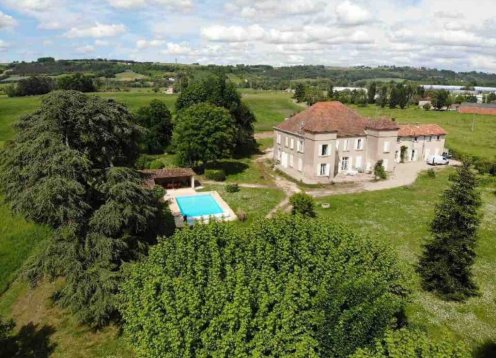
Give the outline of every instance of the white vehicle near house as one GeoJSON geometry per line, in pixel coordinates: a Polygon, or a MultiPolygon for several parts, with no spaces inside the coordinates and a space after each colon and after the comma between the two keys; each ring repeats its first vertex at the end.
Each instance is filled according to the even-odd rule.
{"type": "Polygon", "coordinates": [[[447,165],[449,164],[449,160],[446,158],[440,155],[430,155],[429,157],[428,155],[426,162],[431,165],[447,165]]]}

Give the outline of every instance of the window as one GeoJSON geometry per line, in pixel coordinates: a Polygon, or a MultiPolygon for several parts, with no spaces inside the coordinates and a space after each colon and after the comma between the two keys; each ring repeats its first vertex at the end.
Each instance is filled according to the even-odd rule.
{"type": "Polygon", "coordinates": [[[356,149],[358,150],[362,150],[363,148],[363,140],[362,138],[358,138],[356,141],[356,149]]]}
{"type": "Polygon", "coordinates": [[[294,166],[294,158],[292,154],[290,154],[289,157],[289,166],[292,167],[294,166]]]}
{"type": "Polygon", "coordinates": [[[385,141],[384,144],[384,152],[389,152],[390,150],[390,143],[389,141],[385,141]]]}
{"type": "Polygon", "coordinates": [[[327,144],[323,144],[322,146],[321,144],[321,150],[320,154],[321,156],[325,156],[329,155],[329,146],[327,144]]]}
{"type": "Polygon", "coordinates": [[[341,169],[342,171],[350,169],[349,168],[349,157],[343,157],[341,161],[341,169]]]}
{"type": "Polygon", "coordinates": [[[439,141],[441,138],[442,137],[438,135],[437,137],[437,141],[439,141]]]}
{"type": "Polygon", "coordinates": [[[339,150],[339,140],[336,140],[336,150],[339,150]]]}
{"type": "Polygon", "coordinates": [[[348,150],[348,139],[345,139],[343,143],[343,150],[346,151],[348,150]]]}
{"type": "Polygon", "coordinates": [[[432,136],[427,136],[426,139],[429,143],[430,142],[432,141],[432,136]]]}
{"type": "Polygon", "coordinates": [[[285,146],[288,147],[289,141],[289,137],[285,137],[285,146]]]}
{"type": "Polygon", "coordinates": [[[277,134],[277,144],[281,144],[281,135],[279,134],[277,134]]]}
{"type": "Polygon", "coordinates": [[[298,140],[297,143],[297,152],[299,152],[303,153],[304,149],[303,142],[302,140],[298,140]]]}
{"type": "Polygon", "coordinates": [[[414,142],[418,142],[418,137],[414,137],[414,142]]]}
{"type": "Polygon", "coordinates": [[[301,172],[303,168],[303,163],[302,158],[298,158],[298,169],[297,167],[298,171],[300,171],[301,172]]]}
{"type": "Polygon", "coordinates": [[[292,137],[290,140],[290,149],[294,149],[294,140],[292,137]]]}
{"type": "Polygon", "coordinates": [[[402,139],[401,137],[397,137],[397,143],[400,143],[402,139]]]}
{"type": "Polygon", "coordinates": [[[355,167],[357,170],[361,170],[362,168],[362,158],[361,156],[357,156],[355,159],[355,167]]]}
{"type": "Polygon", "coordinates": [[[329,175],[329,170],[328,172],[329,165],[327,164],[320,164],[319,173],[320,176],[325,176],[329,175]]]}

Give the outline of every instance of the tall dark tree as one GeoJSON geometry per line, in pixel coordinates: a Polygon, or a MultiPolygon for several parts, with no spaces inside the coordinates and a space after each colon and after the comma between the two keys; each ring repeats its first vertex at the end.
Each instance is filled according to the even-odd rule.
{"type": "Polygon", "coordinates": [[[0,184],[6,201],[14,211],[36,222],[49,225],[55,230],[53,236],[39,256],[35,257],[27,267],[27,275],[34,284],[43,277],[54,278],[61,276],[66,277],[66,285],[61,289],[59,302],[68,307],[83,321],[96,326],[106,324],[115,314],[115,296],[121,276],[120,269],[123,263],[136,259],[146,252],[148,244],[154,242],[156,235],[164,232],[161,223],[162,207],[152,191],[144,188],[140,176],[132,168],[138,153],[138,129],[132,122],[132,116],[124,106],[115,102],[73,91],[56,91],[45,97],[40,108],[33,113],[22,118],[16,125],[17,137],[3,149],[0,156],[0,184]]]}
{"type": "Polygon", "coordinates": [[[375,103],[375,99],[377,92],[377,83],[374,81],[370,83],[367,89],[367,91],[368,103],[372,104],[375,103]]]}
{"type": "Polygon", "coordinates": [[[299,83],[296,84],[295,89],[294,98],[295,98],[297,102],[303,102],[305,99],[306,89],[304,84],[299,82],[299,83]]]}
{"type": "Polygon", "coordinates": [[[163,153],[165,147],[170,144],[172,137],[173,126],[171,114],[165,103],[159,100],[152,100],[149,105],[140,108],[136,115],[136,122],[145,129],[142,139],[142,144],[146,152],[150,154],[163,153]]]}
{"type": "Polygon", "coordinates": [[[39,95],[48,93],[52,90],[54,86],[53,81],[50,77],[44,76],[31,76],[31,77],[19,80],[17,84],[8,92],[9,96],[26,96],[39,95]]]}
{"type": "Polygon", "coordinates": [[[450,177],[451,185],[444,193],[441,202],[436,209],[435,217],[431,225],[432,240],[425,245],[423,254],[420,260],[418,270],[422,278],[423,286],[426,290],[432,291],[448,299],[462,300],[477,293],[477,286],[473,279],[472,268],[476,255],[475,251],[477,232],[480,222],[480,217],[478,210],[481,204],[480,195],[477,190],[477,181],[476,176],[468,163],[464,163],[454,176],[450,177]]]}
{"type": "Polygon", "coordinates": [[[438,110],[442,109],[442,108],[450,105],[450,95],[448,91],[446,90],[437,90],[439,91],[434,91],[432,94],[432,106],[438,110]]]}
{"type": "Polygon", "coordinates": [[[78,73],[74,74],[60,77],[57,81],[57,88],[63,90],[74,90],[84,92],[95,92],[96,90],[92,77],[78,73]]]}
{"type": "Polygon", "coordinates": [[[332,82],[329,82],[327,89],[327,98],[329,99],[333,99],[334,93],[334,86],[332,82]]]}
{"type": "Polygon", "coordinates": [[[254,127],[255,117],[252,111],[241,101],[241,97],[232,83],[227,80],[225,74],[218,74],[209,76],[203,79],[194,81],[187,86],[180,94],[176,103],[176,111],[178,112],[185,108],[201,103],[209,103],[213,105],[227,109],[236,122],[236,133],[235,140],[236,150],[241,152],[245,149],[253,149],[256,145],[254,137],[254,127]]]}
{"type": "Polygon", "coordinates": [[[387,105],[389,100],[388,97],[388,86],[384,84],[385,85],[382,85],[379,91],[379,95],[377,99],[377,105],[378,105],[383,108],[387,105]]]}

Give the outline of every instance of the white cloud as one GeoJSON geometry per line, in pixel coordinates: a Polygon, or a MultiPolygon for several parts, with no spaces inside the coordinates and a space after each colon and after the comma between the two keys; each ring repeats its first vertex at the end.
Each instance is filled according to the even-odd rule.
{"type": "Polygon", "coordinates": [[[91,53],[95,51],[95,47],[91,45],[86,45],[82,46],[75,48],[75,51],[78,53],[86,54],[91,53]]]}
{"type": "Polygon", "coordinates": [[[166,50],[163,50],[162,53],[172,55],[190,55],[194,54],[195,51],[190,47],[186,44],[182,44],[169,42],[168,44],[167,42],[166,50]]]}
{"type": "Polygon", "coordinates": [[[95,46],[100,47],[108,46],[111,44],[108,41],[99,39],[96,39],[94,43],[95,46]]]}
{"type": "Polygon", "coordinates": [[[347,25],[357,25],[364,24],[372,20],[371,15],[368,10],[361,7],[347,0],[347,1],[339,4],[336,8],[336,13],[338,21],[342,24],[347,25]]]}
{"type": "Polygon", "coordinates": [[[130,9],[143,7],[148,6],[161,6],[173,8],[177,8],[188,9],[192,7],[192,0],[107,0],[110,5],[117,8],[130,9]]]}
{"type": "Polygon", "coordinates": [[[25,11],[42,11],[51,8],[60,3],[60,0],[4,0],[7,6],[20,10],[25,11]]]}
{"type": "Polygon", "coordinates": [[[3,28],[15,27],[16,23],[15,19],[11,16],[0,11],[0,29],[3,28]]]}
{"type": "Polygon", "coordinates": [[[97,23],[93,26],[87,27],[73,27],[65,33],[65,36],[69,38],[90,37],[98,38],[107,37],[111,37],[116,36],[126,31],[126,27],[121,24],[103,24],[97,23]]]}
{"type": "Polygon", "coordinates": [[[10,44],[6,42],[5,41],[0,39],[0,52],[7,50],[10,44]]]}
{"type": "Polygon", "coordinates": [[[149,40],[141,39],[136,42],[136,47],[139,49],[143,49],[153,47],[159,47],[165,44],[165,41],[160,39],[155,39],[149,40]]]}
{"type": "Polygon", "coordinates": [[[202,36],[207,39],[213,41],[240,42],[249,41],[260,40],[266,35],[265,31],[262,27],[256,24],[247,27],[235,26],[228,26],[216,25],[204,28],[201,31],[202,36]]]}

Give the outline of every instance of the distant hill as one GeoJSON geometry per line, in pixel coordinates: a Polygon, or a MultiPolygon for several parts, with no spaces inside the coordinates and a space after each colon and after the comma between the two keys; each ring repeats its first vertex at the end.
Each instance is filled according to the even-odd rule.
{"type": "Polygon", "coordinates": [[[232,66],[171,64],[120,60],[92,59],[57,60],[47,57],[33,62],[18,62],[2,65],[4,72],[1,79],[14,80],[22,76],[39,75],[57,76],[62,74],[79,72],[91,74],[97,77],[105,77],[112,78],[121,73],[134,73],[144,76],[139,78],[158,79],[173,75],[178,72],[188,73],[192,77],[201,76],[205,71],[218,70],[226,72],[232,80],[240,86],[273,89],[280,89],[287,88],[291,82],[305,80],[309,81],[330,80],[337,86],[360,86],[372,81],[402,81],[406,80],[421,84],[457,85],[464,86],[496,86],[496,74],[479,72],[459,72],[426,68],[388,66],[372,67],[361,66],[353,67],[336,67],[317,65],[309,65],[276,67],[265,65],[236,65],[232,66]]]}

